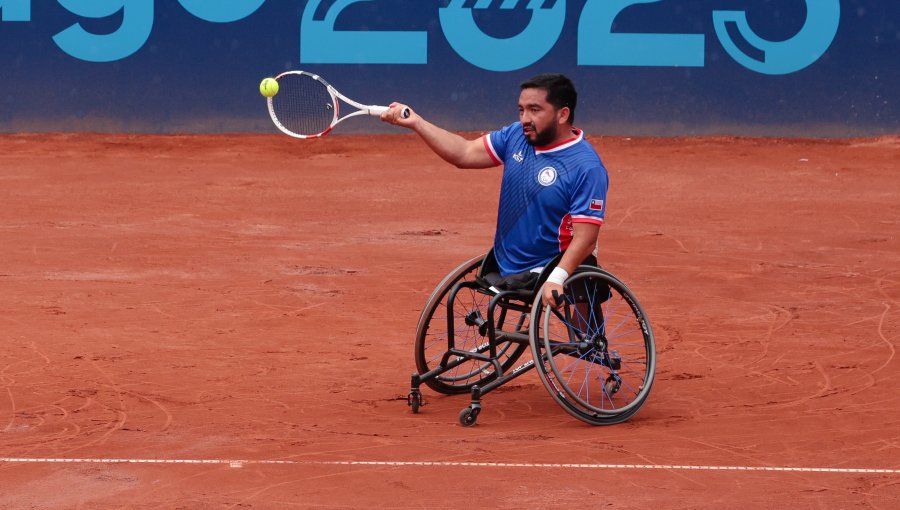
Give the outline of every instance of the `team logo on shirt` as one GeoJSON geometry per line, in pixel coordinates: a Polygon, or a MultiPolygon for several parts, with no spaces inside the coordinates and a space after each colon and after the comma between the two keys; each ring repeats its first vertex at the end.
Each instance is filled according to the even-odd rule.
{"type": "Polygon", "coordinates": [[[520,151],[513,155],[513,158],[515,161],[520,163],[523,162],[524,158],[522,151],[520,151]]]}
{"type": "Polygon", "coordinates": [[[604,200],[600,199],[592,199],[589,208],[592,210],[598,211],[602,211],[604,206],[604,200]]]}
{"type": "Polygon", "coordinates": [[[538,182],[543,186],[549,186],[553,184],[557,179],[558,174],[556,169],[552,167],[546,167],[541,169],[537,177],[538,182]]]}

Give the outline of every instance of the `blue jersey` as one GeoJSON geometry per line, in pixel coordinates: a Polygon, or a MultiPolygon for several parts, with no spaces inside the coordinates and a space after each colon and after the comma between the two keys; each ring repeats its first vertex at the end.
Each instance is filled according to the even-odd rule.
{"type": "Polygon", "coordinates": [[[608,174],[598,154],[585,139],[582,130],[574,130],[572,138],[555,146],[535,147],[527,142],[520,123],[515,123],[484,136],[483,140],[488,153],[497,165],[504,165],[494,246],[494,251],[502,276],[523,272],[546,265],[550,260],[568,247],[573,237],[573,223],[584,222],[602,225],[604,219],[608,180],[608,174]]]}

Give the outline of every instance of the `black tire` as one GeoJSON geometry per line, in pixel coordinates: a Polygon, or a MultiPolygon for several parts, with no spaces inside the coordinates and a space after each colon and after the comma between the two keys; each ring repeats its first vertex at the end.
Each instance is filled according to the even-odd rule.
{"type": "Polygon", "coordinates": [[[470,407],[465,408],[460,411],[459,416],[459,423],[464,427],[470,427],[476,424],[478,415],[480,410],[476,408],[470,407]]]}
{"type": "Polygon", "coordinates": [[[608,425],[622,422],[633,416],[647,399],[654,379],[656,360],[653,333],[645,313],[635,296],[622,282],[604,270],[582,266],[564,284],[565,302],[559,309],[554,310],[537,299],[532,308],[531,345],[536,367],[545,387],[557,402],[571,415],[592,425],[608,425]]]}
{"type": "Polygon", "coordinates": [[[408,394],[408,403],[411,409],[412,413],[417,414],[422,404],[421,394],[417,392],[408,394]]]}
{"type": "MultiPolygon", "coordinates": [[[[439,366],[449,346],[447,326],[447,301],[450,291],[455,284],[462,281],[474,281],[485,256],[478,256],[462,264],[444,278],[432,293],[423,310],[416,329],[415,346],[415,362],[419,374],[424,374],[439,366]]],[[[488,353],[488,338],[479,327],[466,324],[465,315],[475,312],[485,319],[490,296],[465,287],[457,294],[454,309],[455,348],[488,353]]],[[[467,360],[439,375],[424,381],[427,386],[440,393],[447,394],[467,393],[474,386],[495,377],[495,368],[489,363],[477,360],[467,360]]],[[[524,343],[501,342],[497,347],[498,358],[504,371],[512,367],[516,361],[529,347],[524,343]]],[[[523,331],[528,325],[527,312],[520,317],[507,319],[506,324],[517,321],[523,331]]],[[[451,356],[450,361],[457,359],[451,356]]]]}

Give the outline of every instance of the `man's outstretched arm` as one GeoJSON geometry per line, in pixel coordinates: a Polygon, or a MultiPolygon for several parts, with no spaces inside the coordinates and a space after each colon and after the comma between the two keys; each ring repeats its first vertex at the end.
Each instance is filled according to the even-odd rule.
{"type": "Polygon", "coordinates": [[[427,121],[407,106],[399,103],[392,103],[389,109],[381,115],[381,119],[392,124],[408,128],[416,132],[431,149],[441,158],[459,168],[485,168],[497,166],[481,139],[468,140],[457,134],[450,132],[427,121]],[[408,117],[401,116],[405,108],[410,112],[408,117]]]}

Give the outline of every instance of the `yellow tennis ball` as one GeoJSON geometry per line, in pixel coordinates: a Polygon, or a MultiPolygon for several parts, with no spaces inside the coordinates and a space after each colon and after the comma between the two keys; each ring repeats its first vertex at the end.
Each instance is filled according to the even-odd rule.
{"type": "Polygon", "coordinates": [[[276,95],[279,90],[279,86],[277,80],[269,77],[262,80],[259,87],[260,92],[263,96],[268,97],[272,97],[276,95]]]}

